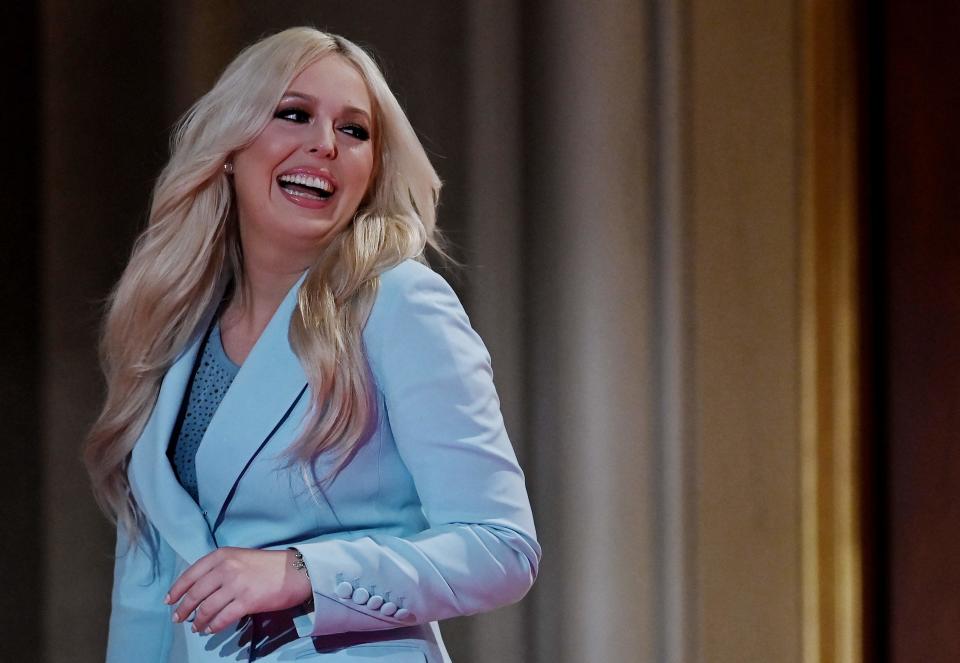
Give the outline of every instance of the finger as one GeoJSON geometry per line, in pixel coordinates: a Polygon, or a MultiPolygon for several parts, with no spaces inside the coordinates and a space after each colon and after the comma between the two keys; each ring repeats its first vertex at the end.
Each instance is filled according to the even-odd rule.
{"type": "Polygon", "coordinates": [[[207,624],[204,630],[207,633],[218,633],[246,616],[246,610],[240,601],[233,600],[221,609],[219,613],[212,619],[207,624]]]}
{"type": "Polygon", "coordinates": [[[233,594],[227,588],[221,588],[213,592],[200,602],[197,607],[195,617],[192,628],[194,632],[203,632],[207,627],[233,599],[233,594]]]}
{"type": "Polygon", "coordinates": [[[219,550],[210,553],[201,558],[183,572],[170,588],[164,600],[168,604],[173,604],[180,600],[184,593],[201,577],[207,573],[217,564],[221,555],[219,550]]]}
{"type": "Polygon", "coordinates": [[[216,572],[216,568],[212,570],[200,578],[192,585],[188,589],[183,595],[180,605],[174,610],[173,619],[177,623],[189,617],[196,609],[198,605],[206,600],[221,588],[222,584],[220,575],[216,572]]]}

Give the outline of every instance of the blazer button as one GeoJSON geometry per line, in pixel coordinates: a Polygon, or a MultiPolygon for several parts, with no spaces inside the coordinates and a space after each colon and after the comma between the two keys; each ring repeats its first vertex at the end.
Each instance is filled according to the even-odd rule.
{"type": "Polygon", "coordinates": [[[397,611],[398,607],[396,604],[389,600],[380,607],[380,612],[387,616],[391,616],[397,611]]]}
{"type": "Polygon", "coordinates": [[[350,598],[353,593],[353,587],[351,583],[347,581],[344,581],[339,583],[336,587],[335,592],[340,598],[350,598]]]}
{"type": "Polygon", "coordinates": [[[409,610],[405,608],[399,608],[394,615],[395,618],[399,620],[403,620],[407,618],[410,614],[409,610]]]}
{"type": "Polygon", "coordinates": [[[366,604],[369,609],[374,610],[379,610],[384,603],[384,598],[378,595],[372,595],[366,604]]]}
{"type": "Polygon", "coordinates": [[[353,602],[359,605],[363,605],[367,603],[370,596],[368,590],[362,587],[360,587],[353,592],[352,597],[353,602]]]}

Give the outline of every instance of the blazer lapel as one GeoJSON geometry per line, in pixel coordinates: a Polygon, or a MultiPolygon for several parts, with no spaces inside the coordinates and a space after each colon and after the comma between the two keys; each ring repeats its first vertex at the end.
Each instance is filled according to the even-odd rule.
{"type": "Polygon", "coordinates": [[[198,350],[204,336],[201,332],[184,353],[177,359],[164,376],[157,401],[145,427],[133,449],[128,470],[128,477],[138,504],[161,535],[180,556],[190,564],[217,548],[204,516],[190,495],[182,488],[173,471],[166,452],[198,350]]]}
{"type": "Polygon", "coordinates": [[[297,304],[299,288],[305,277],[305,273],[289,291],[245,360],[212,418],[198,449],[196,463],[200,506],[206,512],[214,533],[222,520],[235,488],[249,465],[280,425],[290,414],[299,399],[305,397],[307,379],[299,360],[290,346],[288,338],[290,320],[297,304]]]}

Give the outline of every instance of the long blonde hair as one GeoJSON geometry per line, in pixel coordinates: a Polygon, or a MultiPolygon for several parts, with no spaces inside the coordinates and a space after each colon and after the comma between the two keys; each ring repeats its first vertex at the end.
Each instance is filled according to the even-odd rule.
{"type": "Polygon", "coordinates": [[[126,476],[131,451],[151,412],[163,375],[191,340],[225,281],[234,279],[236,296],[244,296],[243,267],[232,187],[222,167],[232,153],[250,144],[263,130],[294,77],[316,60],[335,53],[353,65],[364,79],[373,102],[375,169],[372,186],[350,225],[325,248],[298,291],[298,307],[290,322],[289,339],[307,374],[313,399],[303,435],[289,448],[290,459],[310,468],[318,453],[330,452],[342,463],[367,436],[376,415],[372,382],[363,350],[361,333],[376,296],[380,273],[406,259],[422,259],[426,245],[439,249],[434,217],[441,183],[412,127],[372,58],[352,41],[303,26],[276,33],[248,47],[233,60],[210,91],[200,98],[181,120],[171,140],[171,157],[154,186],[148,226],[135,242],[130,260],[110,297],[101,338],[101,362],[107,389],[105,405],[86,438],[84,456],[99,506],[136,538],[143,522],[126,476]]]}

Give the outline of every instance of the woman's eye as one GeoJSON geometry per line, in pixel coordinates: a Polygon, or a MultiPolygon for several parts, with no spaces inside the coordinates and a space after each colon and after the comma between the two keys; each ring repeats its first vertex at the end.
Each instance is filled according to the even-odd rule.
{"type": "Polygon", "coordinates": [[[307,123],[310,119],[310,115],[304,110],[296,108],[290,108],[279,110],[275,113],[274,117],[278,119],[282,119],[298,123],[307,123]]]}
{"type": "Polygon", "coordinates": [[[355,124],[348,124],[340,127],[340,131],[360,140],[365,141],[369,139],[369,132],[362,126],[355,124]]]}

